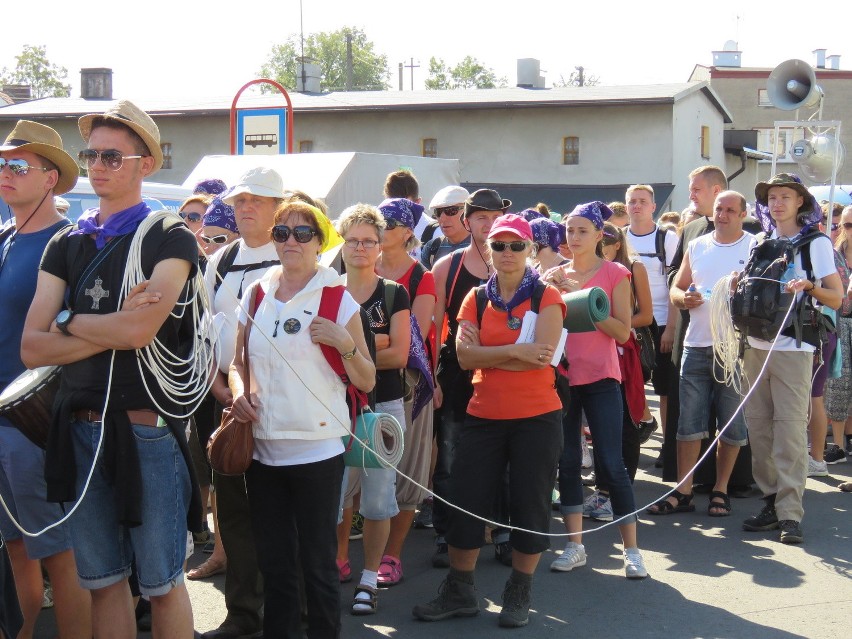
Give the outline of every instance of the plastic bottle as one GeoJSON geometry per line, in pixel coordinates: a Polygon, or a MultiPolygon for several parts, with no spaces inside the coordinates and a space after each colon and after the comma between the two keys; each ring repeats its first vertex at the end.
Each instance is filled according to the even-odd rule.
{"type": "Polygon", "coordinates": [[[780,282],[780,287],[781,293],[787,292],[787,284],[796,278],[795,266],[793,262],[788,262],[787,267],[781,277],[780,282]]]}

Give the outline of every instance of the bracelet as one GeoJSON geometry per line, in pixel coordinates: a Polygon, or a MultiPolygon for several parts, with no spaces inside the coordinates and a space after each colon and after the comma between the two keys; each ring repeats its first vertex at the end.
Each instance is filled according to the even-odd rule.
{"type": "Polygon", "coordinates": [[[807,293],[811,293],[815,290],[816,286],[815,282],[811,282],[811,288],[806,290],[805,292],[807,293]]]}

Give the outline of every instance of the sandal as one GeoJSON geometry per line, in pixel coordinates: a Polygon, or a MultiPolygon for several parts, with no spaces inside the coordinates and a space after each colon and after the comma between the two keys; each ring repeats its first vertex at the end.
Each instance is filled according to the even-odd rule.
{"type": "Polygon", "coordinates": [[[223,573],[226,571],[227,561],[214,561],[211,557],[198,566],[190,570],[186,574],[186,578],[190,580],[199,580],[209,578],[223,573]]]}
{"type": "Polygon", "coordinates": [[[389,555],[383,555],[378,572],[378,585],[382,587],[389,587],[399,584],[403,577],[403,573],[401,561],[399,558],[389,555]]]}
{"type": "Polygon", "coordinates": [[[336,560],[339,576],[339,583],[349,583],[352,579],[352,574],[351,565],[349,560],[342,561],[340,560],[336,560]]]}
{"type": "Polygon", "coordinates": [[[684,494],[675,490],[669,497],[674,497],[677,503],[673,504],[666,498],[660,500],[645,510],[648,514],[656,516],[668,515],[683,512],[692,512],[696,509],[692,502],[694,493],[684,494]]]}
{"type": "Polygon", "coordinates": [[[708,505],[708,516],[713,517],[725,517],[730,515],[732,509],[730,499],[728,494],[715,490],[711,492],[710,501],[708,505]],[[722,501],[713,501],[717,499],[722,501]]]}
{"type": "Polygon", "coordinates": [[[351,614],[356,616],[363,615],[368,615],[375,614],[377,610],[377,590],[369,586],[361,584],[355,588],[353,602],[351,610],[351,614]],[[368,598],[358,598],[359,593],[364,593],[368,595],[368,598]]]}

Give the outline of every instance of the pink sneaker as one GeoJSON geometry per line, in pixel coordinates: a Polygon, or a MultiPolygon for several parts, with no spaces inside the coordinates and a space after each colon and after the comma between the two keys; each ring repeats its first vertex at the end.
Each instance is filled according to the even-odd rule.
{"type": "Polygon", "coordinates": [[[339,579],[340,583],[349,583],[352,579],[352,574],[351,565],[349,560],[342,562],[340,560],[336,560],[337,565],[339,573],[339,579]]]}
{"type": "Polygon", "coordinates": [[[383,555],[378,572],[378,584],[384,587],[388,587],[396,585],[402,580],[403,574],[402,565],[400,559],[389,555],[383,555]]]}

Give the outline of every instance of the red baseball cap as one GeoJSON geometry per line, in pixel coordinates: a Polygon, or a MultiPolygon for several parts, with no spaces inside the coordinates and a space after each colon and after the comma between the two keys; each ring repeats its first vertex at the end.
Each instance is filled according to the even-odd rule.
{"type": "Polygon", "coordinates": [[[499,217],[493,224],[487,237],[488,240],[501,233],[511,233],[523,240],[532,240],[532,232],[529,223],[522,217],[510,213],[499,217]]]}

